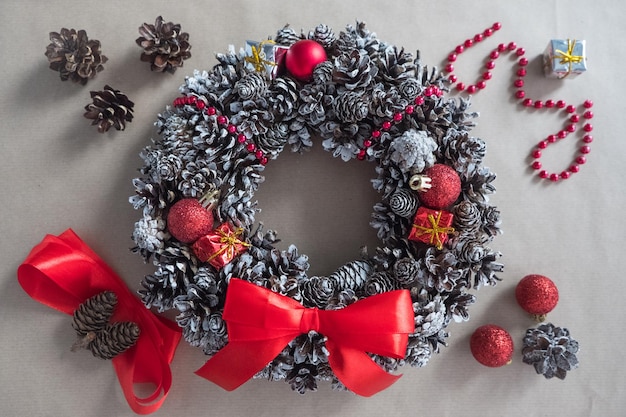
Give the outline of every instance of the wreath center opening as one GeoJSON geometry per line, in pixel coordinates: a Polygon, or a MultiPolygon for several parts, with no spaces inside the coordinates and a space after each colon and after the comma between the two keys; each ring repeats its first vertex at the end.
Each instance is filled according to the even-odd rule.
{"type": "Polygon", "coordinates": [[[264,172],[265,180],[255,194],[261,210],[256,216],[256,220],[262,222],[266,228],[276,230],[281,241],[275,246],[285,250],[290,244],[295,244],[300,252],[307,255],[311,266],[307,275],[328,275],[344,264],[358,258],[361,246],[366,246],[372,250],[381,243],[370,225],[372,206],[381,199],[372,186],[371,179],[375,177],[375,163],[345,162],[323,150],[320,137],[314,137],[316,142],[309,152],[302,154],[283,152],[280,157],[268,164],[264,172]]]}

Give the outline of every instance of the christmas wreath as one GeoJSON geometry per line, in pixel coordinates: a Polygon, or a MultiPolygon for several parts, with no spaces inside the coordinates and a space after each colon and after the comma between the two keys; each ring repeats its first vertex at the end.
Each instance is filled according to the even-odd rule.
{"type": "Polygon", "coordinates": [[[468,308],[475,300],[472,290],[495,284],[502,269],[498,253],[487,246],[499,232],[500,212],[487,200],[494,191],[494,174],[483,164],[485,141],[469,135],[477,114],[469,111],[469,99],[446,97],[447,82],[443,75],[420,64],[420,58],[381,40],[361,22],[336,35],[326,24],[300,35],[286,25],[273,39],[248,43],[238,53],[232,46],[210,71],[195,71],[180,88],[181,95],[157,118],[158,137],[139,154],[144,161],[130,202],[143,213],[134,228],[135,251],[157,268],[143,279],[140,294],[145,305],[162,311],[178,309],[176,318],[186,340],[212,357],[198,373],[231,390],[251,377],[285,381],[297,392],[316,390],[320,380],[331,381],[333,387],[369,396],[394,381],[392,373],[405,364],[421,367],[446,343],[448,323],[469,320],[468,308]],[[308,276],[309,260],[292,244],[285,250],[276,249],[277,234],[254,222],[258,206],[253,196],[263,180],[263,168],[287,148],[294,152],[306,152],[318,138],[325,149],[345,161],[362,160],[376,163],[376,177],[371,182],[382,198],[373,208],[371,224],[377,231],[381,246],[325,276],[308,276]],[[287,318],[278,311],[284,308],[299,312],[287,318]]]}

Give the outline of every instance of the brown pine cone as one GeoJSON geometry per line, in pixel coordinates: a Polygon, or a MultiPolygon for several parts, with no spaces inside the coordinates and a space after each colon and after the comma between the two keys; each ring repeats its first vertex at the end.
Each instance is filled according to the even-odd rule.
{"type": "Polygon", "coordinates": [[[79,305],[79,307],[74,311],[72,326],[80,336],[84,336],[88,333],[98,331],[102,329],[107,325],[117,303],[117,297],[115,293],[111,291],[105,291],[88,299],[79,305]]]}
{"type": "Polygon", "coordinates": [[[133,118],[133,109],[134,103],[128,99],[126,95],[106,85],[103,91],[90,91],[93,102],[85,106],[85,117],[93,120],[92,125],[98,125],[98,131],[101,133],[107,132],[111,126],[118,130],[125,130],[125,122],[131,122],[133,118]]]}
{"type": "Polygon", "coordinates": [[[157,17],[154,25],[145,23],[139,28],[140,37],[136,39],[136,43],[145,50],[141,55],[141,61],[150,62],[152,71],[174,73],[178,67],[183,67],[183,60],[187,59],[191,57],[189,39],[189,34],[185,32],[181,32],[181,25],[170,22],[164,23],[163,18],[157,17]]]}
{"type": "Polygon", "coordinates": [[[47,47],[45,54],[49,61],[49,66],[51,70],[59,71],[61,80],[65,81],[69,79],[82,85],[86,84],[88,80],[95,77],[97,73],[104,69],[103,64],[109,59],[104,55],[102,55],[100,48],[101,46],[99,40],[89,40],[85,31],[72,29],[62,28],[60,32],[50,32],[50,38],[51,42],[47,47]]]}
{"type": "Polygon", "coordinates": [[[95,337],[88,343],[87,347],[92,353],[95,356],[102,359],[110,359],[122,353],[135,344],[139,336],[140,332],[138,325],[132,322],[119,322],[108,325],[100,331],[95,333],[95,337]]]}

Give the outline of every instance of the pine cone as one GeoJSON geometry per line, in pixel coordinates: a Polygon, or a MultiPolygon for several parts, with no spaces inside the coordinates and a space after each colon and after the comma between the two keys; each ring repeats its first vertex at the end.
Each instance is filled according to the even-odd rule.
{"type": "Polygon", "coordinates": [[[98,130],[101,134],[107,131],[113,126],[118,130],[125,130],[125,122],[131,122],[133,118],[133,109],[134,103],[124,94],[106,84],[103,91],[90,91],[93,102],[85,106],[85,112],[84,117],[93,120],[92,125],[98,125],[98,130]]]}
{"type": "Polygon", "coordinates": [[[289,130],[288,125],[284,123],[279,123],[271,129],[266,134],[258,136],[256,139],[257,146],[267,155],[276,155],[280,153],[287,141],[289,130]]]}
{"type": "Polygon", "coordinates": [[[108,324],[118,300],[114,292],[110,291],[105,291],[86,300],[76,309],[73,316],[72,327],[77,331],[78,337],[77,341],[72,345],[71,350],[75,351],[80,348],[89,349],[94,356],[104,359],[110,359],[134,345],[139,336],[140,331],[138,326],[131,322],[121,322],[108,324]]]}
{"type": "Polygon", "coordinates": [[[328,278],[335,281],[339,290],[346,290],[350,289],[355,291],[363,287],[370,273],[371,268],[370,264],[364,261],[354,261],[344,265],[331,274],[328,278]]]}
{"type": "Polygon", "coordinates": [[[331,49],[336,39],[335,35],[331,28],[325,24],[321,24],[316,27],[314,31],[309,34],[309,38],[314,40],[321,44],[325,49],[331,49]]]}
{"type": "Polygon", "coordinates": [[[103,359],[110,359],[122,353],[136,343],[140,333],[139,327],[134,322],[118,322],[106,326],[104,329],[96,333],[95,338],[88,344],[88,348],[94,356],[103,359]]]}
{"type": "Polygon", "coordinates": [[[101,54],[100,43],[98,40],[89,40],[85,31],[72,29],[62,28],[60,32],[50,32],[50,39],[52,43],[48,45],[45,54],[49,61],[49,66],[51,70],[59,71],[61,80],[65,81],[70,79],[83,85],[87,83],[89,79],[94,78],[96,74],[104,69],[103,64],[107,62],[107,57],[101,54]]]}
{"type": "Polygon", "coordinates": [[[365,285],[365,293],[369,296],[380,294],[394,290],[399,288],[392,275],[388,273],[384,272],[376,272],[370,276],[365,285]]]}
{"type": "Polygon", "coordinates": [[[550,323],[546,323],[541,325],[534,329],[528,329],[525,337],[523,341],[524,345],[522,350],[523,362],[527,364],[533,365],[538,374],[543,374],[545,378],[549,379],[555,376],[560,379],[565,379],[567,371],[577,368],[579,363],[576,354],[579,350],[579,346],[577,341],[571,338],[568,329],[557,327],[550,323]]]}
{"type": "Polygon", "coordinates": [[[357,50],[353,50],[352,52],[341,55],[335,59],[335,70],[333,76],[335,82],[344,85],[346,89],[351,90],[361,89],[369,86],[378,73],[378,68],[372,64],[369,56],[365,53],[361,53],[357,50]]]}
{"type": "Polygon", "coordinates": [[[304,394],[307,390],[312,391],[317,391],[317,377],[318,375],[317,366],[304,363],[301,364],[296,364],[286,377],[286,382],[290,384],[292,390],[299,392],[300,394],[304,394]]]}
{"type": "Polygon", "coordinates": [[[295,31],[288,26],[290,25],[285,25],[282,29],[278,30],[275,38],[275,42],[280,45],[289,46],[302,39],[299,35],[297,35],[295,31]]]}
{"type": "Polygon", "coordinates": [[[308,307],[312,307],[325,308],[334,294],[335,286],[335,281],[327,277],[323,277],[313,276],[301,284],[301,289],[303,304],[308,307]]]}
{"type": "Polygon", "coordinates": [[[272,88],[271,94],[269,98],[270,103],[273,110],[284,118],[287,118],[293,114],[297,109],[298,92],[296,83],[292,80],[288,78],[279,77],[274,80],[271,88],[272,88]]]}
{"type": "Polygon", "coordinates": [[[164,23],[162,16],[158,16],[154,25],[145,23],[139,28],[140,37],[136,39],[136,43],[145,50],[141,55],[141,61],[150,62],[152,71],[174,73],[178,67],[183,67],[183,60],[187,59],[191,57],[189,39],[189,34],[185,32],[181,32],[181,25],[170,22],[164,23]]]}
{"type": "Polygon", "coordinates": [[[395,278],[398,283],[404,287],[409,287],[416,283],[417,281],[419,270],[419,265],[417,261],[413,259],[409,258],[401,258],[394,264],[393,269],[395,278]]]}
{"type": "Polygon", "coordinates": [[[242,100],[254,100],[264,96],[267,91],[267,83],[264,75],[257,72],[253,72],[246,75],[235,83],[235,90],[242,100]]]}
{"type": "Polygon", "coordinates": [[[364,95],[360,92],[354,92],[350,91],[339,95],[333,103],[333,106],[338,119],[343,122],[348,123],[355,123],[367,117],[368,113],[368,104],[364,95]]]}
{"type": "Polygon", "coordinates": [[[418,205],[418,201],[415,195],[411,191],[404,189],[399,189],[393,193],[390,198],[389,203],[391,210],[397,215],[404,218],[412,218],[416,211],[418,205]]]}
{"type": "Polygon", "coordinates": [[[72,326],[82,338],[90,332],[96,332],[101,330],[107,325],[116,305],[118,301],[115,293],[111,291],[104,291],[84,301],[75,311],[73,317],[72,326]]]}

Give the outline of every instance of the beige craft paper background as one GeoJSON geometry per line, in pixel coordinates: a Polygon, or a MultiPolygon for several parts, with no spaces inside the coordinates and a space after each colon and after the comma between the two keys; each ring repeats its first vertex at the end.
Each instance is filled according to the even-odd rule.
{"type": "MultiPolygon", "coordinates": [[[[456,63],[461,79],[474,80],[487,53],[500,42],[514,41],[526,48],[530,62],[526,90],[533,99],[561,98],[573,104],[594,99],[594,141],[588,163],[570,180],[556,185],[537,181],[528,168],[528,154],[537,141],[563,126],[556,114],[524,110],[511,98],[512,60],[500,59],[487,89],[473,98],[473,109],[482,114],[473,133],[488,142],[487,165],[498,174],[493,201],[502,211],[504,233],[491,245],[503,253],[503,281],[494,288],[481,289],[468,323],[450,325],[449,345],[423,369],[405,368],[403,378],[389,389],[369,399],[331,391],[328,385],[301,397],[284,384],[252,381],[230,394],[192,374],[206,360],[202,353],[182,342],[172,365],[174,385],[158,416],[540,416],[621,416],[626,408],[625,360],[623,251],[625,240],[622,212],[626,202],[624,183],[623,93],[626,62],[621,45],[625,35],[626,6],[620,1],[412,1],[193,1],[179,2],[13,1],[0,3],[0,176],[1,180],[0,323],[0,416],[131,416],[110,364],[86,354],[68,352],[74,336],[68,317],[32,301],[18,286],[15,273],[17,266],[46,233],[59,234],[70,226],[114,268],[131,288],[137,289],[142,276],[153,269],[129,252],[133,224],[140,216],[127,201],[140,163],[138,153],[155,134],[153,123],[157,114],[176,96],[179,84],[195,69],[207,69],[215,64],[214,53],[274,34],[285,22],[307,31],[324,22],[338,32],[359,18],[383,40],[411,51],[420,50],[423,63],[440,66],[453,46],[499,20],[504,28],[493,38],[468,52],[456,63]],[[562,380],[546,380],[522,362],[518,348],[511,366],[488,370],[473,359],[468,348],[469,336],[477,326],[491,322],[509,329],[519,348],[524,331],[533,324],[515,303],[513,292],[518,279],[531,272],[549,275],[560,288],[561,301],[549,319],[558,325],[568,327],[581,345],[581,367],[562,380]],[[44,53],[49,33],[63,27],[84,28],[91,38],[99,39],[109,60],[104,71],[85,87],[61,81],[48,67],[44,53]],[[175,75],[151,73],[134,42],[139,25],[161,15],[189,32],[193,55],[175,75]],[[99,135],[82,116],[91,89],[101,89],[107,83],[127,93],[135,103],[135,118],[125,131],[99,135]],[[551,37],[586,39],[590,70],[577,78],[560,81],[544,79],[538,58],[551,37]]],[[[288,243],[292,242],[311,257],[311,274],[326,274],[357,256],[360,245],[377,243],[367,221],[376,196],[369,183],[374,165],[339,162],[320,150],[320,143],[309,156],[286,154],[269,165],[258,198],[264,211],[258,216],[288,243]]],[[[544,163],[558,171],[569,164],[577,144],[570,138],[545,153],[544,163]]]]}

